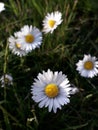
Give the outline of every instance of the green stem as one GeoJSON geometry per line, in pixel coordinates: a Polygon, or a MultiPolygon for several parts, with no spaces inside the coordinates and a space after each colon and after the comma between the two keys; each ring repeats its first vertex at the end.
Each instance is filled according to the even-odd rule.
{"type": "Polygon", "coordinates": [[[35,111],[33,108],[32,111],[36,124],[38,127],[39,122],[38,124],[38,120],[36,116],[35,111]]]}
{"type": "Polygon", "coordinates": [[[7,65],[8,53],[8,41],[7,43],[5,51],[4,62],[3,74],[4,72],[4,99],[6,102],[6,90],[5,79],[5,75],[7,71],[7,65]]]}
{"type": "Polygon", "coordinates": [[[24,63],[24,58],[22,57],[20,57],[20,66],[22,67],[24,63]]]}
{"type": "MultiPolygon", "coordinates": [[[[7,67],[8,53],[8,41],[5,49],[4,63],[3,74],[4,72],[4,94],[5,106],[6,108],[6,94],[7,96],[6,91],[5,79],[5,75],[7,71],[7,67]]],[[[4,116],[5,126],[6,124],[6,130],[11,130],[10,123],[8,116],[5,112],[3,112],[4,116]]]]}

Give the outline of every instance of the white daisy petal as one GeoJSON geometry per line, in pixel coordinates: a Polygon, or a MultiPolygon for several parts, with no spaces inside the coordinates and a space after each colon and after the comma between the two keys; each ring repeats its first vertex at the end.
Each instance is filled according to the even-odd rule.
{"type": "MultiPolygon", "coordinates": [[[[51,99],[48,98],[48,100],[45,105],[45,107],[49,106],[50,106],[51,99]]],[[[48,107],[48,108],[49,108],[50,107],[48,107]]]]}
{"type": "Polygon", "coordinates": [[[50,113],[53,107],[53,97],[50,101],[49,108],[48,109],[50,113]]]}
{"type": "Polygon", "coordinates": [[[57,108],[53,99],[53,110],[55,114],[57,112],[57,108]]]}
{"type": "Polygon", "coordinates": [[[1,13],[4,9],[5,11],[4,4],[3,2],[0,2],[0,11],[1,13]]]}
{"type": "Polygon", "coordinates": [[[54,98],[54,104],[56,107],[57,108],[61,109],[61,106],[58,101],[57,98],[54,98]]]}
{"type": "MultiPolygon", "coordinates": [[[[12,36],[10,36],[8,40],[9,44],[9,48],[12,52],[12,53],[17,55],[21,57],[27,55],[27,52],[22,49],[22,43],[19,43],[17,39],[18,38],[16,38],[12,36]]],[[[16,34],[15,32],[15,36],[19,35],[17,34],[21,32],[17,32],[16,34]]]]}
{"type": "Polygon", "coordinates": [[[35,81],[31,87],[31,94],[33,95],[32,98],[36,103],[38,103],[40,108],[44,107],[48,107],[48,111],[51,112],[53,110],[54,113],[58,112],[57,111],[57,109],[61,109],[61,107],[65,104],[69,103],[70,102],[69,98],[71,94],[75,94],[75,90],[72,89],[75,89],[71,87],[69,83],[69,81],[66,75],[61,72],[57,72],[57,71],[53,73],[49,68],[47,72],[43,71],[43,74],[39,73],[37,77],[39,79],[35,79],[35,81]]]}
{"type": "Polygon", "coordinates": [[[70,90],[71,94],[75,94],[75,93],[79,92],[79,89],[75,87],[74,86],[72,90],[70,90]]]}
{"type": "Polygon", "coordinates": [[[39,103],[39,107],[42,108],[44,105],[45,107],[45,105],[48,100],[48,98],[45,98],[44,100],[39,103]]]}

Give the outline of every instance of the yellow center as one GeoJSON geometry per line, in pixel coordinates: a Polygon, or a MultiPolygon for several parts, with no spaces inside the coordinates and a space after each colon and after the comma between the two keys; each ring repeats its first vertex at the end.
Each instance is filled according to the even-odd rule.
{"type": "Polygon", "coordinates": [[[15,44],[18,49],[20,49],[21,45],[22,44],[17,43],[15,44]]]}
{"type": "Polygon", "coordinates": [[[59,90],[56,84],[48,84],[45,88],[45,93],[48,97],[53,98],[57,96],[59,92],[59,90]]]}
{"type": "Polygon", "coordinates": [[[89,61],[86,61],[84,64],[84,68],[88,70],[92,70],[94,66],[93,62],[89,61]]]}
{"type": "Polygon", "coordinates": [[[56,22],[55,20],[49,20],[48,23],[51,28],[53,28],[56,22]]]}
{"type": "Polygon", "coordinates": [[[8,78],[4,78],[5,85],[6,84],[10,81],[9,80],[8,78]]]}
{"type": "Polygon", "coordinates": [[[25,36],[25,41],[28,43],[32,43],[34,40],[34,36],[31,34],[29,34],[25,36]]]}

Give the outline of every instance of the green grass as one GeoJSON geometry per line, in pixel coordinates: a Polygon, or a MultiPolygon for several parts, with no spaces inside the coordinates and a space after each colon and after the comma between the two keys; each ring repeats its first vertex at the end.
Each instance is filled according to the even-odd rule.
{"type": "Polygon", "coordinates": [[[0,87],[0,130],[44,130],[42,129],[51,130],[93,130],[98,129],[98,76],[91,79],[84,78],[80,76],[76,70],[76,64],[79,59],[83,58],[83,54],[90,54],[98,58],[98,0],[37,0],[3,0],[6,10],[0,13],[0,61],[0,77],[5,73],[11,73],[14,79],[14,85],[10,87],[8,85],[4,88],[0,87]],[[37,104],[32,101],[30,92],[31,86],[39,72],[43,70],[47,71],[48,68],[54,71],[61,71],[67,75],[70,82],[79,88],[79,92],[70,98],[70,103],[62,107],[62,110],[58,110],[56,114],[52,112],[48,112],[47,108],[39,108],[37,104]],[[57,10],[61,12],[63,21],[53,33],[54,34],[43,34],[43,42],[41,46],[31,52],[26,56],[22,58],[12,54],[10,50],[8,49],[7,44],[8,37],[14,34],[15,31],[19,31],[22,26],[26,25],[30,25],[35,26],[42,30],[42,21],[47,13],[55,11],[57,10]]]}

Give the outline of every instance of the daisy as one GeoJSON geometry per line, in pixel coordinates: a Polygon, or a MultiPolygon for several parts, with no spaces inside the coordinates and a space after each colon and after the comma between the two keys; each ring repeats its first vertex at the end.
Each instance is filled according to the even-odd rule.
{"type": "Polygon", "coordinates": [[[7,74],[3,75],[0,79],[1,83],[2,86],[0,87],[4,87],[6,85],[13,85],[13,77],[11,75],[7,74]]]}
{"type": "Polygon", "coordinates": [[[79,60],[79,61],[80,62],[76,63],[77,69],[79,71],[80,75],[84,77],[91,78],[97,75],[98,73],[98,62],[95,56],[93,58],[90,54],[88,55],[84,55],[84,56],[83,60],[79,60]]]}
{"type": "Polygon", "coordinates": [[[19,43],[17,39],[18,38],[16,38],[12,36],[10,36],[8,40],[9,44],[9,48],[12,52],[12,53],[17,55],[21,57],[26,55],[28,53],[22,49],[22,43],[19,43]]]}
{"type": "Polygon", "coordinates": [[[42,32],[40,32],[40,30],[38,28],[34,27],[33,28],[31,24],[31,26],[25,25],[22,29],[21,27],[21,32],[22,33],[18,34],[18,42],[23,44],[22,47],[22,49],[26,51],[27,52],[29,52],[36,48],[37,48],[41,45],[42,41],[42,32]]]}
{"type": "Polygon", "coordinates": [[[0,2],[0,11],[1,13],[4,9],[5,11],[4,4],[3,2],[0,2]]]}
{"type": "Polygon", "coordinates": [[[61,24],[63,20],[61,19],[62,15],[59,11],[54,11],[56,12],[49,13],[46,15],[44,20],[43,21],[43,32],[46,33],[50,33],[48,32],[52,33],[53,33],[53,32],[57,27],[57,26],[61,24]]]}
{"type": "Polygon", "coordinates": [[[54,113],[58,112],[57,111],[57,108],[61,109],[61,106],[65,105],[63,104],[67,104],[71,101],[70,100],[69,98],[71,93],[73,89],[74,88],[70,87],[69,81],[66,75],[61,72],[62,71],[58,72],[54,72],[54,74],[49,68],[47,72],[43,71],[42,75],[40,72],[38,75],[36,80],[35,78],[35,82],[31,86],[32,99],[37,103],[39,103],[39,107],[41,108],[44,107],[48,107],[49,112],[51,112],[53,108],[54,113]]]}
{"type": "Polygon", "coordinates": [[[79,90],[74,84],[71,84],[72,89],[70,93],[71,94],[73,95],[74,94],[80,91],[79,90]]]}

